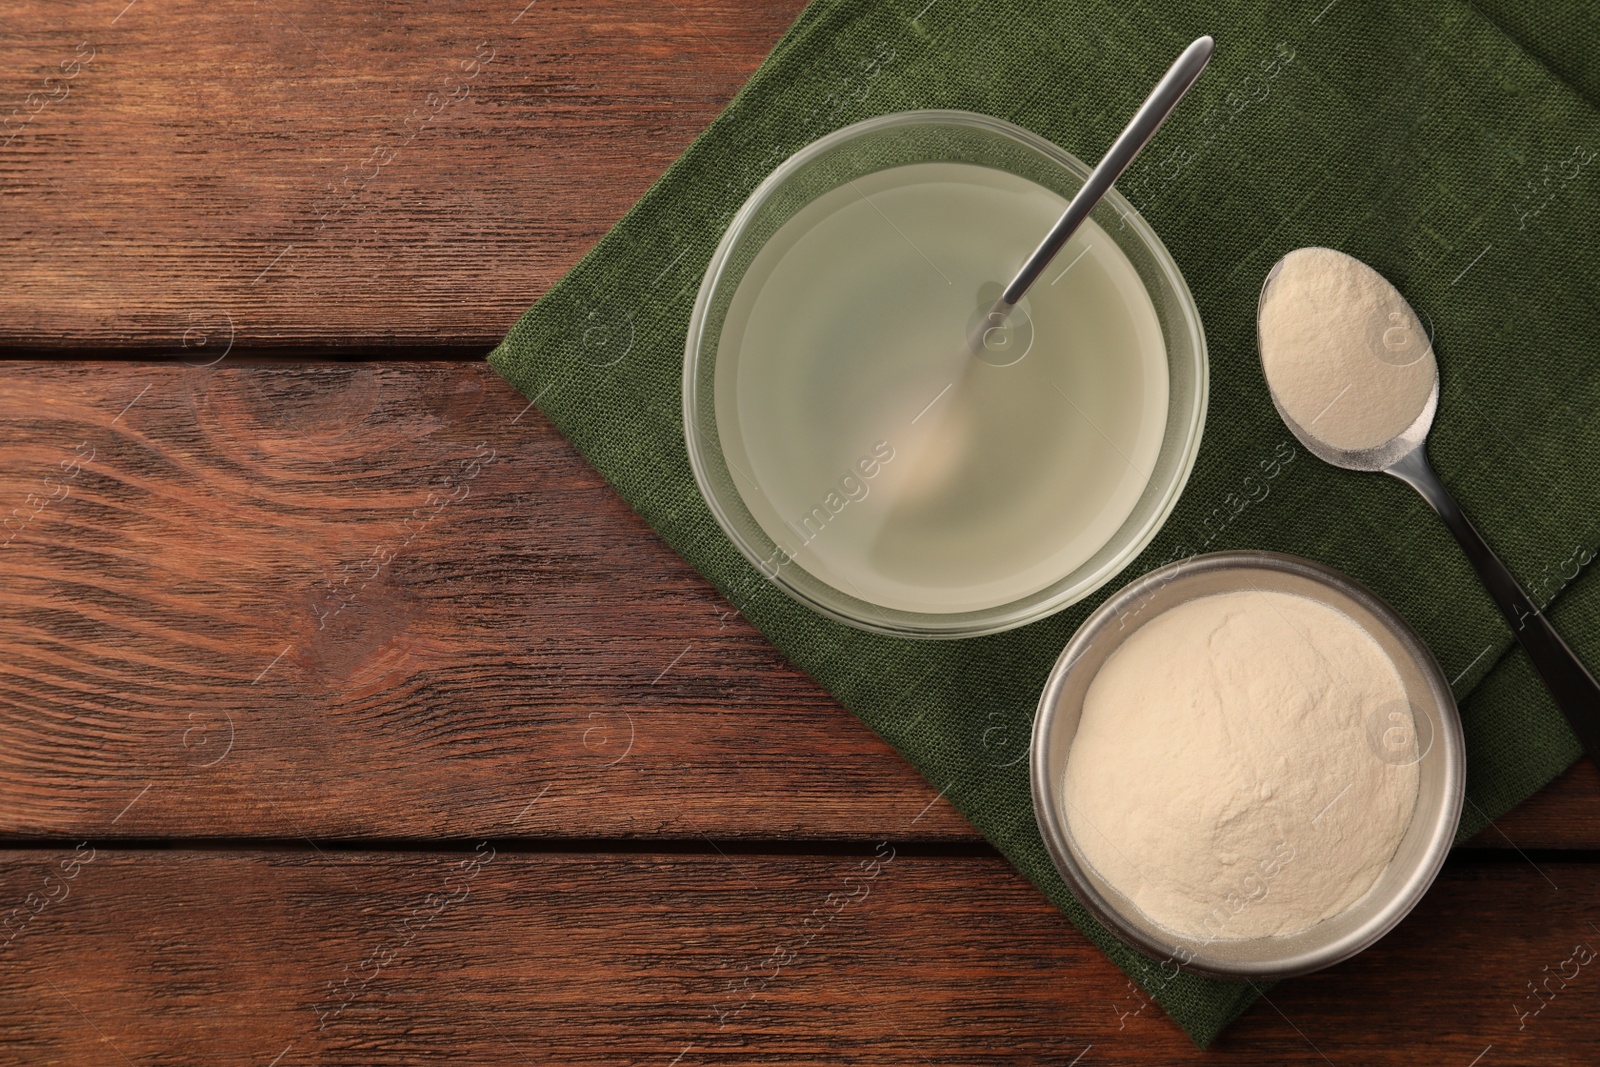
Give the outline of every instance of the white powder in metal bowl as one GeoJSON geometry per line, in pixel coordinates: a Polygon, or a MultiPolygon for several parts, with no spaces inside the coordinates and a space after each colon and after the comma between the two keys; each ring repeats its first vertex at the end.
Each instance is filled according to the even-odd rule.
{"type": "Polygon", "coordinates": [[[1414,730],[1402,680],[1390,659],[1365,628],[1334,608],[1301,596],[1275,591],[1221,593],[1184,602],[1143,624],[1109,657],[1089,686],[1065,773],[1065,817],[1079,851],[1092,867],[1156,923],[1187,937],[1214,940],[1295,934],[1341,912],[1368,892],[1392,858],[1411,820],[1418,793],[1414,730]],[[1411,748],[1379,753],[1369,741],[1369,726],[1403,713],[1411,748]]]}
{"type": "Polygon", "coordinates": [[[1364,262],[1330,248],[1300,248],[1285,256],[1266,288],[1257,320],[1264,375],[1280,408],[1306,432],[1336,449],[1359,450],[1377,447],[1408,429],[1424,408],[1438,375],[1431,345],[1414,311],[1390,283],[1364,262]]]}

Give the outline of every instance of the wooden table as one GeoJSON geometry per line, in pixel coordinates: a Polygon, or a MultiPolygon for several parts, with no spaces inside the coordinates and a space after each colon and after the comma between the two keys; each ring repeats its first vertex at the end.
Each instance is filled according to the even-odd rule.
{"type": "Polygon", "coordinates": [[[0,1062],[21,1064],[788,1063],[1588,1063],[1600,1056],[1600,857],[1600,775],[1586,762],[1455,856],[1415,916],[1357,961],[1279,987],[1203,1055],[898,757],[781,657],[629,510],[480,356],[604,232],[730,98],[799,10],[800,0],[463,0],[442,5],[5,0],[0,13],[0,159],[0,498],[6,520],[0,607],[0,908],[0,1062]],[[819,928],[801,923],[860,870],[875,872],[870,891],[819,928]]]}

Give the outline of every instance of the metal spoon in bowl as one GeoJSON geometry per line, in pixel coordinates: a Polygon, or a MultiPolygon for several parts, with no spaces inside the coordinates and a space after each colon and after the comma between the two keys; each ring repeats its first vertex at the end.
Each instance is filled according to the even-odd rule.
{"type": "Polygon", "coordinates": [[[1176,59],[1099,162],[1048,233],[980,319],[968,339],[969,348],[981,352],[986,348],[986,339],[996,330],[1003,331],[1009,315],[1024,295],[1154,135],[1204,69],[1215,51],[1213,38],[1204,35],[1191,43],[1176,59]]]}
{"type": "Polygon", "coordinates": [[[1424,450],[1440,397],[1437,365],[1415,312],[1394,287],[1364,263],[1331,249],[1307,248],[1289,253],[1268,271],[1258,302],[1258,345],[1274,404],[1290,431],[1313,454],[1333,465],[1356,471],[1382,471],[1415,488],[1452,531],[1589,755],[1600,764],[1600,686],[1469,521],[1430,466],[1424,450]],[[1308,299],[1268,299],[1290,270],[1308,299]],[[1351,357],[1358,345],[1377,355],[1351,357]],[[1358,285],[1366,300],[1352,299],[1358,285]],[[1328,359],[1304,355],[1319,350],[1328,359]]]}

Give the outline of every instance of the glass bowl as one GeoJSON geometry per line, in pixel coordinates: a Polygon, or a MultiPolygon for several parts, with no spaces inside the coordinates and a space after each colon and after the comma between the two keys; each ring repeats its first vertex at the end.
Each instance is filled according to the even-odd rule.
{"type": "Polygon", "coordinates": [[[1465,769],[1464,733],[1449,683],[1429,648],[1396,611],[1360,584],[1331,568],[1294,556],[1263,552],[1227,552],[1202,555],[1157,569],[1121,589],[1092,613],[1065,647],[1044,688],[1034,722],[1030,768],[1035,815],[1048,852],[1073,895],[1121,940],[1161,962],[1164,978],[1183,970],[1218,978],[1272,980],[1308,973],[1348,959],[1376,942],[1410,912],[1433,883],[1455,838],[1464,801],[1465,769]],[[1294,935],[1200,940],[1160,927],[1086,862],[1072,835],[1062,799],[1066,769],[1087,692],[1099,669],[1134,632],[1167,610],[1194,598],[1245,590],[1276,591],[1302,596],[1332,607],[1360,625],[1388,655],[1400,675],[1413,716],[1415,744],[1397,758],[1382,720],[1368,723],[1368,742],[1375,760],[1416,762],[1419,791],[1412,819],[1389,864],[1366,895],[1344,911],[1294,935]]]}
{"type": "MultiPolygon", "coordinates": [[[[913,585],[886,593],[861,585],[827,559],[823,551],[842,552],[840,537],[819,547],[794,535],[814,529],[791,518],[781,519],[773,479],[743,451],[746,434],[763,433],[770,455],[787,448],[781,402],[769,419],[746,415],[730,398],[752,393],[772,399],[763,386],[778,349],[747,342],[750,302],[796,245],[790,221],[820,198],[869,197],[913,164],[970,164],[1042,204],[1047,197],[1057,212],[1081,186],[1090,169],[1059,147],[1008,122],[968,112],[929,110],[886,115],[843,128],[799,150],[763,181],[736,213],[710,261],[693,310],[686,342],[683,394],[686,446],[697,484],[718,524],[742,554],[787,595],[826,616],[859,628],[906,637],[957,638],[996,632],[1027,624],[1082,599],[1109,581],[1147,546],[1176,503],[1198,451],[1207,402],[1208,370],[1204,333],[1192,296],[1166,248],[1128,202],[1113,189],[1089,218],[1113,244],[1110,253],[1126,277],[1124,292],[1147,296],[1159,334],[1141,357],[1166,370],[1165,420],[1150,407],[1140,433],[1147,450],[1122,473],[1118,508],[1084,509],[1085,530],[1053,556],[1031,557],[999,548],[978,558],[985,574],[998,576],[989,598],[924,595],[913,585]],[[754,278],[742,301],[736,299],[747,276],[754,278]]],[[[780,359],[780,373],[803,385],[831,383],[824,353],[801,348],[798,356],[780,359]]],[[[830,511],[868,492],[851,451],[839,487],[824,498],[830,511]]],[[[1053,218],[1020,244],[1015,232],[993,260],[1020,264],[1053,218]]],[[[1048,478],[1028,486],[1029,471],[1023,463],[1015,477],[1023,487],[1065,509],[1069,494],[1055,494],[1048,478]]],[[[870,451],[858,445],[860,470],[864,476],[896,449],[883,440],[870,451]]],[[[1061,450],[1038,450],[1024,457],[1030,462],[1068,464],[1077,453],[1061,450]]],[[[950,531],[973,516],[945,512],[931,537],[955,537],[950,531]]],[[[1029,532],[1051,553],[1058,526],[1042,520],[1029,532]]],[[[1064,276],[1074,249],[1070,244],[1035,289],[1064,276]]],[[[805,423],[810,445],[790,450],[804,456],[827,431],[818,423],[805,423]]],[[[893,287],[896,278],[871,276],[864,285],[893,287]]],[[[1040,434],[1061,434],[1055,421],[1033,426],[1040,434]]],[[[992,442],[992,423],[976,437],[981,448],[992,442]]],[[[878,373],[877,365],[852,364],[851,372],[878,373]]],[[[815,529],[830,518],[818,501],[815,529]]],[[[813,270],[823,285],[843,283],[813,270]]],[[[1093,283],[1074,279],[1061,293],[1093,283]]],[[[927,574],[942,565],[930,551],[927,574]]],[[[840,277],[849,273],[854,263],[839,263],[840,277]]],[[[1021,497],[1000,498],[1014,508],[1021,497]]],[[[995,493],[1015,491],[996,482],[995,493]]],[[[1026,418],[1022,402],[1015,422],[1026,418]]],[[[929,232],[942,236],[940,221],[929,232]]],[[[880,207],[876,214],[895,226],[880,207]]]]}

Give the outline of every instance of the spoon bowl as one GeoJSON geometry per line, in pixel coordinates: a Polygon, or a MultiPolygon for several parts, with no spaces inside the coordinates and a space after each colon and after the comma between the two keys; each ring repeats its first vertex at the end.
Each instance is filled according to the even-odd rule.
{"type": "MultiPolygon", "coordinates": [[[[1385,471],[1404,457],[1423,448],[1436,414],[1439,394],[1438,366],[1434,362],[1431,388],[1412,422],[1402,430],[1378,445],[1361,448],[1340,447],[1320,437],[1292,414],[1277,391],[1269,387],[1275,408],[1289,430],[1307,450],[1325,462],[1346,469],[1365,472],[1385,471]]],[[[1267,343],[1261,332],[1261,323],[1271,287],[1283,271],[1286,263],[1295,253],[1291,253],[1276,262],[1266,275],[1258,299],[1258,352],[1266,353],[1267,343]]],[[[1395,298],[1404,302],[1396,291],[1395,298]]]]}

